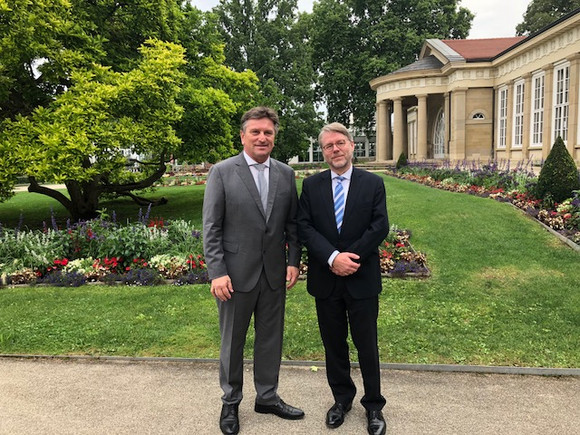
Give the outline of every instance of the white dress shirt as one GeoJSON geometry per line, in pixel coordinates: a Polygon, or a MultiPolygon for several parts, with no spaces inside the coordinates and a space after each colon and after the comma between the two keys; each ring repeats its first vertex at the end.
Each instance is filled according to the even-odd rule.
{"type": "MultiPolygon", "coordinates": [[[[341,175],[339,175],[333,171],[331,171],[332,184],[332,188],[333,196],[336,186],[338,183],[337,177],[341,176],[345,179],[341,183],[343,187],[345,199],[345,210],[346,208],[346,204],[348,197],[348,193],[353,170],[352,164],[351,166],[346,172],[341,175]]],[[[338,250],[335,250],[328,259],[328,263],[331,268],[332,264],[337,255],[340,253],[338,250]]]]}
{"type": "MultiPolygon", "coordinates": [[[[255,165],[259,163],[254,160],[244,151],[243,152],[244,158],[249,166],[257,188],[259,191],[258,174],[259,172],[255,165]]],[[[265,167],[264,171],[264,175],[266,182],[267,187],[269,188],[269,176],[270,156],[264,163],[263,163],[265,167]]]]}

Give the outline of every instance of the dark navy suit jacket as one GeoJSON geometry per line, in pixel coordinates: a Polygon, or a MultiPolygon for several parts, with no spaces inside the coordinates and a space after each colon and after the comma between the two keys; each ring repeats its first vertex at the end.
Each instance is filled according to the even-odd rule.
{"type": "Polygon", "coordinates": [[[389,225],[386,207],[386,194],[383,181],[379,176],[357,168],[353,168],[341,231],[339,235],[335,221],[331,174],[330,170],[305,178],[299,203],[298,222],[299,240],[308,248],[308,273],[307,288],[309,293],[317,298],[324,299],[330,295],[337,279],[342,279],[350,295],[355,299],[369,298],[378,295],[381,291],[381,276],[378,247],[389,231],[389,225]],[[354,253],[360,256],[360,267],[356,273],[346,277],[339,277],[330,271],[327,260],[335,250],[354,253]]]}

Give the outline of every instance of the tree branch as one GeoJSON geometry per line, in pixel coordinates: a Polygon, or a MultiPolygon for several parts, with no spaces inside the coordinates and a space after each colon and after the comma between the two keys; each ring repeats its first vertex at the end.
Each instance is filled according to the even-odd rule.
{"type": "MultiPolygon", "coordinates": [[[[160,164],[157,162],[144,162],[137,159],[128,159],[128,162],[133,163],[139,163],[140,165],[149,166],[155,166],[160,164]]],[[[164,162],[165,164],[165,161],[164,162]]]]}
{"type": "Polygon", "coordinates": [[[133,199],[135,203],[142,206],[146,206],[150,205],[154,206],[163,205],[167,203],[169,201],[164,197],[160,198],[156,200],[152,200],[134,195],[130,192],[121,192],[123,193],[118,193],[123,196],[127,196],[133,199]]]}
{"type": "Polygon", "coordinates": [[[62,204],[67,210],[70,210],[72,205],[71,200],[62,193],[56,190],[43,186],[39,184],[35,177],[29,175],[28,179],[30,184],[28,188],[28,192],[33,193],[37,193],[45,195],[50,197],[56,200],[62,204]]]}
{"type": "Polygon", "coordinates": [[[103,192],[108,193],[113,193],[124,194],[131,191],[143,189],[151,186],[156,181],[160,179],[166,171],[165,160],[165,153],[162,153],[157,163],[159,166],[156,172],[155,172],[148,177],[140,181],[132,183],[124,184],[104,184],[101,188],[103,192]]]}

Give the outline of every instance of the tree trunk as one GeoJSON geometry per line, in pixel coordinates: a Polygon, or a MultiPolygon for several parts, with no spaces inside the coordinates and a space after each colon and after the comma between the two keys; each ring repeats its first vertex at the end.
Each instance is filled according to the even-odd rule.
{"type": "Polygon", "coordinates": [[[163,153],[160,159],[157,163],[158,167],[156,171],[145,179],[137,182],[126,184],[109,184],[103,176],[99,175],[89,182],[67,181],[65,183],[70,199],[62,193],[54,189],[39,184],[35,177],[29,177],[30,185],[28,189],[29,192],[42,194],[50,197],[58,201],[66,208],[74,222],[81,220],[88,220],[98,217],[99,199],[103,193],[122,195],[131,197],[138,205],[150,205],[154,206],[166,204],[167,201],[164,197],[156,200],[152,200],[136,196],[130,191],[143,189],[152,185],[163,176],[166,169],[163,153]]]}

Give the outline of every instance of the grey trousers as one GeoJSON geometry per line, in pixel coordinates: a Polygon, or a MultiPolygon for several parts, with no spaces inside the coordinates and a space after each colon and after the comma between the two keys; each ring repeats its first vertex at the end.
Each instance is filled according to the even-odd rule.
{"type": "Polygon", "coordinates": [[[243,374],[243,352],[250,321],[253,313],[255,334],[254,349],[254,382],[256,393],[256,404],[269,405],[277,403],[280,399],[277,392],[282,349],[286,292],[284,287],[277,289],[271,289],[263,272],[255,288],[246,293],[234,292],[231,299],[225,302],[217,300],[219,316],[221,337],[220,358],[220,385],[223,391],[222,401],[226,404],[237,404],[242,400],[243,374]]]}

